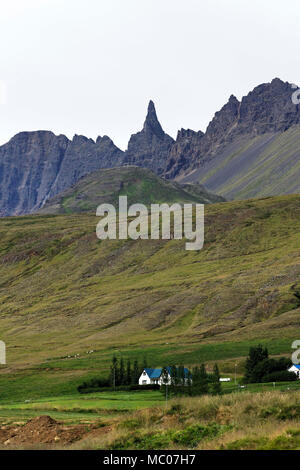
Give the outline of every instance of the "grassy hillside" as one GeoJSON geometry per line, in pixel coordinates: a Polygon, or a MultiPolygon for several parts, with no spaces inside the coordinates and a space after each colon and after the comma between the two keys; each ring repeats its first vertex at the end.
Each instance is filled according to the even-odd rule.
{"type": "Polygon", "coordinates": [[[113,352],[128,358],[147,356],[149,364],[154,366],[183,362],[188,366],[202,361],[211,362],[218,361],[222,372],[231,373],[238,362],[238,373],[242,373],[242,364],[250,346],[261,341],[269,347],[271,354],[291,354],[291,341],[298,338],[300,319],[300,195],[219,204],[206,206],[204,249],[198,252],[184,251],[184,240],[156,241],[99,241],[94,233],[98,218],[90,214],[33,216],[5,218],[0,220],[0,338],[7,343],[7,365],[0,368],[0,399],[47,396],[71,393],[82,379],[107,373],[113,352]]]}
{"type": "Polygon", "coordinates": [[[89,174],[72,187],[48,201],[40,213],[49,214],[77,213],[86,211],[95,212],[99,204],[104,203],[109,203],[114,204],[117,208],[119,195],[127,195],[129,205],[136,203],[142,203],[148,205],[152,203],[175,202],[185,203],[189,202],[208,203],[225,201],[222,197],[209,193],[200,184],[187,184],[183,187],[179,184],[164,180],[159,177],[149,170],[134,166],[129,166],[97,171],[89,174]]]}
{"type": "Polygon", "coordinates": [[[300,127],[295,126],[282,133],[271,133],[252,137],[246,136],[238,138],[213,156],[202,166],[183,179],[183,182],[199,182],[211,191],[216,192],[228,199],[246,199],[256,197],[262,197],[283,194],[300,193],[300,174],[299,149],[300,127]]]}

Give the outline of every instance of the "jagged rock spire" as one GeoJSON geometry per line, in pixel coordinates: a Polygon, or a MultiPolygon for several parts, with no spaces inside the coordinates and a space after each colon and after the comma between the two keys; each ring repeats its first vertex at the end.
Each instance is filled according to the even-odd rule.
{"type": "Polygon", "coordinates": [[[143,129],[145,132],[154,134],[159,137],[163,137],[164,136],[164,132],[158,120],[155,108],[155,106],[152,100],[150,100],[148,107],[147,115],[145,120],[143,129]]]}

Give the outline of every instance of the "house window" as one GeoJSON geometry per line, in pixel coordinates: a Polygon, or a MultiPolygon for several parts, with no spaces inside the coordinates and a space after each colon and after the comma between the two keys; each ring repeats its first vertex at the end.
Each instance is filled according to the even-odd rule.
{"type": "Polygon", "coordinates": [[[143,386],[145,384],[147,384],[147,382],[148,381],[144,380],[142,382],[143,386]]]}
{"type": "Polygon", "coordinates": [[[144,377],[146,374],[145,370],[143,373],[144,377]]]}

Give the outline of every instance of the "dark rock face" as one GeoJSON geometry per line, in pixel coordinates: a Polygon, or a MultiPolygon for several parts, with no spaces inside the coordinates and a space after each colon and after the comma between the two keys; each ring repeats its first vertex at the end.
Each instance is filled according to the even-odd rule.
{"type": "Polygon", "coordinates": [[[196,160],[201,157],[200,148],[201,150],[201,143],[204,133],[200,131],[198,132],[188,129],[182,129],[178,131],[177,138],[170,150],[168,159],[166,163],[165,172],[165,176],[171,179],[177,175],[179,171],[187,170],[190,167],[192,158],[196,160]]]}
{"type": "Polygon", "coordinates": [[[6,144],[0,147],[0,216],[28,213],[33,209],[42,205],[46,196],[49,192],[61,166],[66,149],[68,145],[68,139],[64,136],[55,136],[52,132],[38,131],[33,133],[29,132],[23,132],[15,136],[6,144]]]}
{"type": "Polygon", "coordinates": [[[96,143],[91,139],[81,136],[76,135],[68,145],[58,174],[47,197],[52,197],[76,183],[79,179],[87,174],[102,168],[110,168],[122,165],[124,157],[124,153],[114,145],[113,141],[107,136],[97,138],[96,143]]]}
{"type": "Polygon", "coordinates": [[[150,100],[147,116],[142,131],[132,135],[129,142],[127,150],[125,154],[125,164],[141,166],[150,169],[159,175],[161,175],[165,170],[166,164],[170,150],[174,142],[172,138],[164,132],[157,118],[154,103],[150,100]]]}
{"type": "Polygon", "coordinates": [[[124,153],[116,147],[108,137],[98,138],[96,143],[91,139],[81,136],[75,136],[72,141],[63,135],[57,136],[47,131],[37,131],[35,132],[23,132],[15,136],[6,144],[0,147],[0,216],[17,215],[33,212],[42,206],[48,198],[69,187],[81,177],[97,169],[120,165],[124,153]]]}
{"type": "Polygon", "coordinates": [[[259,85],[239,102],[233,95],[221,110],[217,112],[200,140],[196,140],[193,134],[187,136],[183,143],[178,136],[175,144],[176,152],[172,149],[166,166],[165,177],[173,178],[189,170],[201,167],[209,159],[236,139],[245,135],[254,136],[272,132],[284,132],[292,126],[300,124],[300,111],[299,106],[292,103],[291,97],[294,90],[289,83],[276,78],[270,83],[259,85]]]}
{"type": "Polygon", "coordinates": [[[163,174],[170,149],[174,140],[164,132],[158,120],[153,102],[150,100],[147,116],[142,131],[132,136],[126,152],[121,151],[108,136],[98,137],[96,142],[84,136],[76,135],[71,141],[64,135],[57,136],[47,131],[25,132],[18,134],[6,144],[0,147],[0,216],[17,215],[34,212],[43,206],[48,199],[63,191],[71,186],[84,176],[99,169],[105,169],[130,164],[148,168],[159,174],[163,174]]]}
{"type": "Polygon", "coordinates": [[[267,132],[282,132],[287,130],[293,125],[300,123],[300,115],[299,106],[292,103],[291,96],[294,90],[288,82],[284,82],[276,77],[271,83],[263,84],[258,86],[251,92],[247,96],[242,98],[240,109],[239,124],[240,132],[243,133],[251,131],[257,134],[263,134],[267,132]]]}

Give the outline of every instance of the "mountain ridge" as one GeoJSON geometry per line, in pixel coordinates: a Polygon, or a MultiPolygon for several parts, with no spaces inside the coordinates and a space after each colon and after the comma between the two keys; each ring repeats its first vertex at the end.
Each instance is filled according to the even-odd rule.
{"type": "Polygon", "coordinates": [[[300,155],[300,140],[297,135],[300,130],[300,106],[293,104],[291,98],[293,91],[292,84],[275,78],[271,82],[259,85],[240,100],[232,94],[227,103],[214,115],[205,132],[186,129],[179,130],[175,140],[164,131],[157,117],[154,102],[150,100],[145,121],[141,131],[131,135],[126,152],[120,150],[108,136],[99,137],[95,140],[76,134],[72,140],[61,134],[57,136],[51,131],[21,132],[0,147],[0,216],[19,215],[37,211],[50,199],[72,186],[82,177],[97,170],[128,165],[134,165],[146,168],[165,178],[184,183],[201,183],[208,190],[230,199],[285,194],[300,191],[300,174],[297,163],[300,155]],[[276,172],[276,161],[269,156],[270,151],[277,155],[280,169],[276,172]],[[264,169],[264,162],[270,159],[270,173],[264,169]],[[285,179],[285,186],[281,184],[283,174],[285,179]],[[281,140],[286,140],[282,151],[281,140]],[[287,141],[291,133],[291,140],[287,141]]]}

